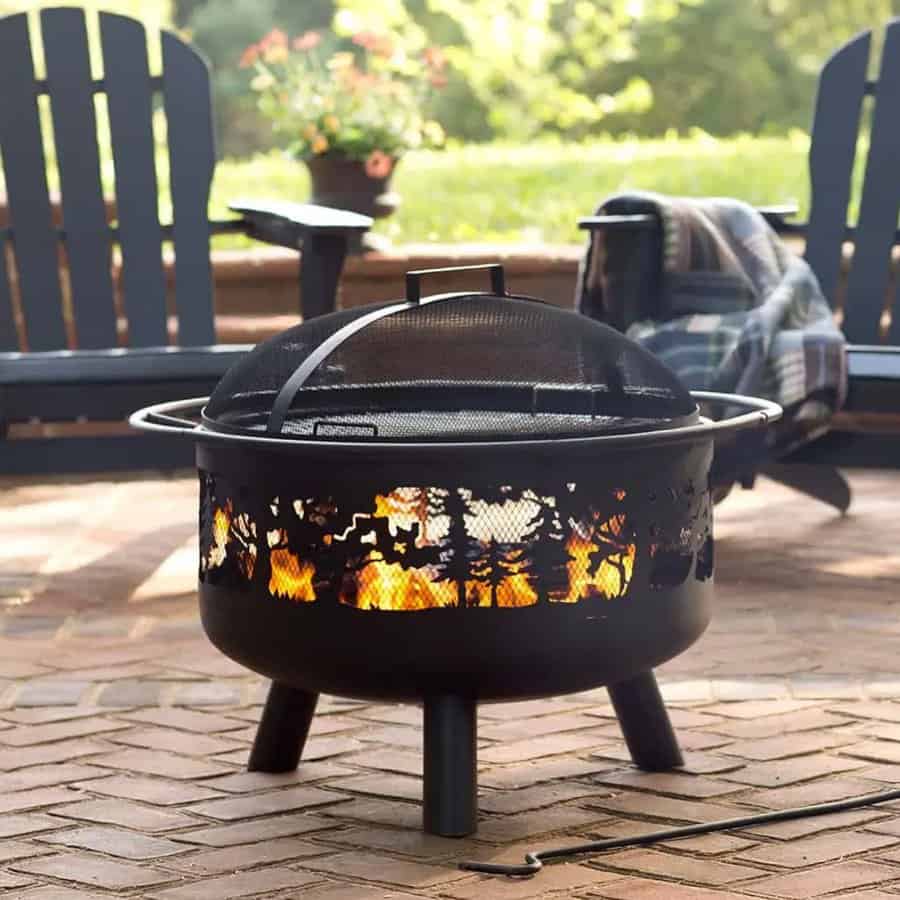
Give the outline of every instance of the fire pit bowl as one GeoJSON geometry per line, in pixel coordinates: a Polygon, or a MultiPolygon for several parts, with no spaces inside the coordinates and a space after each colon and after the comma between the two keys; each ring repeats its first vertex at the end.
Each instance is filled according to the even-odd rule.
{"type": "Polygon", "coordinates": [[[319,693],[424,703],[424,827],[437,835],[464,835],[476,828],[476,703],[548,696],[607,685],[632,757],[644,769],[667,769],[682,759],[651,670],[697,640],[711,616],[713,549],[709,475],[715,438],[778,419],[780,407],[760,399],[688,392],[671,372],[644,349],[603,325],[530,298],[507,294],[500,266],[490,266],[492,292],[420,296],[420,272],[407,275],[407,300],[323,315],[264,342],[227,372],[211,397],[147,407],[132,416],[133,425],[194,440],[200,478],[200,608],[206,634],[226,655],[273,680],[250,760],[250,769],[285,772],[297,766],[319,693]],[[719,422],[700,415],[698,400],[733,413],[719,422]]]}

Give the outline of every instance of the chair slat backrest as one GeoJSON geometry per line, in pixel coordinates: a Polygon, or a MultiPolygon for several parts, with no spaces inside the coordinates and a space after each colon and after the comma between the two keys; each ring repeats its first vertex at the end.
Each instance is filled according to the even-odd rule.
{"type": "MultiPolygon", "coordinates": [[[[814,116],[810,156],[811,204],[806,254],[827,297],[834,303],[841,272],[843,249],[864,95],[873,94],[874,102],[858,218],[853,235],[854,248],[843,305],[843,329],[849,341],[860,344],[877,344],[882,340],[881,324],[885,309],[890,306],[892,251],[896,239],[900,201],[900,19],[893,19],[886,27],[877,82],[866,82],[871,44],[871,31],[860,34],[834,53],[821,72],[814,116]]],[[[900,311],[895,311],[888,339],[889,343],[900,344],[900,311]]]]}
{"type": "MultiPolygon", "coordinates": [[[[891,262],[900,206],[900,20],[894,20],[887,26],[879,75],[875,93],[875,105],[852,264],[848,279],[843,328],[849,340],[857,343],[872,344],[878,343],[881,317],[886,304],[891,271],[891,262]]],[[[893,340],[900,338],[900,311],[896,311],[893,324],[893,340]]]]}
{"type": "Polygon", "coordinates": [[[209,232],[207,210],[215,158],[212,111],[206,64],[197,52],[169,33],[162,35],[163,95],[166,110],[174,231],[176,301],[179,318],[179,338],[182,344],[211,344],[214,340],[212,297],[212,273],[209,258],[209,232]]]}
{"type": "Polygon", "coordinates": [[[14,229],[16,271],[29,345],[32,350],[48,350],[67,346],[59,277],[57,244],[52,225],[44,155],[34,85],[34,73],[27,19],[24,13],[0,19],[0,150],[3,162],[10,219],[14,229]]]}
{"type": "Polygon", "coordinates": [[[122,260],[122,281],[131,343],[137,346],[163,345],[168,342],[165,306],[163,302],[165,287],[158,205],[158,186],[155,166],[152,121],[152,95],[145,32],[140,22],[120,15],[101,13],[100,28],[113,157],[116,176],[116,193],[122,260]]]}
{"type": "Polygon", "coordinates": [[[27,17],[23,13],[0,18],[0,147],[10,214],[9,232],[0,231],[0,249],[6,240],[12,248],[16,272],[0,272],[0,350],[16,346],[5,324],[13,321],[9,274],[18,286],[28,348],[36,351],[66,348],[67,332],[74,333],[77,348],[99,348],[117,345],[117,315],[111,271],[113,241],[121,245],[121,292],[130,345],[143,347],[169,344],[162,245],[165,231],[159,220],[157,175],[152,119],[156,92],[161,91],[167,126],[174,214],[176,305],[179,344],[204,346],[215,341],[207,205],[215,159],[208,68],[201,57],[172,34],[163,34],[163,76],[151,76],[145,30],[138,21],[112,13],[98,14],[103,77],[96,80],[91,73],[87,23],[83,10],[69,7],[43,9],[39,17],[47,72],[46,81],[36,79],[27,17]],[[94,95],[106,93],[115,180],[117,230],[107,220],[107,206],[102,189],[94,95]],[[62,230],[53,222],[42,143],[38,96],[49,93],[62,205],[62,230]],[[71,329],[59,273],[60,241],[65,245],[69,273],[71,329]]]}
{"type": "Polygon", "coordinates": [[[858,138],[871,42],[871,32],[865,32],[852,39],[829,58],[820,74],[814,112],[809,160],[811,187],[811,202],[806,249],[806,257],[816,274],[825,295],[833,304],[839,284],[846,219],[851,193],[851,183],[858,138]]]}
{"type": "Polygon", "coordinates": [[[14,351],[18,349],[18,339],[13,312],[9,284],[6,257],[7,250],[5,237],[0,231],[0,351],[14,351]]]}
{"type": "Polygon", "coordinates": [[[42,11],[40,16],[61,192],[72,297],[77,299],[73,309],[79,348],[111,347],[116,344],[116,327],[110,261],[110,241],[101,181],[91,72],[85,18],[81,10],[74,8],[55,8],[42,11]]]}

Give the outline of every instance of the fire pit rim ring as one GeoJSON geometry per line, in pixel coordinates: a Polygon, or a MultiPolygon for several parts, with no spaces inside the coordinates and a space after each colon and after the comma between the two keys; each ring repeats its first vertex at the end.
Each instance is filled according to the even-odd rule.
{"type": "Polygon", "coordinates": [[[655,446],[721,436],[753,427],[765,427],[783,416],[782,406],[766,399],[736,394],[690,390],[691,397],[698,401],[748,409],[739,415],[717,420],[702,417],[694,424],[664,429],[637,432],[570,437],[539,438],[510,441],[362,441],[302,440],[215,431],[180,417],[202,410],[209,398],[203,397],[154,404],[135,411],[129,418],[129,424],[136,429],[207,441],[248,444],[263,447],[325,449],[345,451],[362,450],[425,452],[445,448],[453,450],[483,452],[487,450],[595,447],[599,449],[640,446],[645,444],[655,446]]]}

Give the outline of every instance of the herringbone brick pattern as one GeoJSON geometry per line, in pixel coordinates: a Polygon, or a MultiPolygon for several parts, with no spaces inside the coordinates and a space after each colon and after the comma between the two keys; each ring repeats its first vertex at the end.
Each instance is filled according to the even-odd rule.
{"type": "Polygon", "coordinates": [[[480,826],[477,836],[457,842],[420,833],[421,734],[417,709],[323,698],[303,763],[296,773],[273,776],[243,771],[266,688],[261,679],[219,655],[202,636],[194,605],[196,497],[192,478],[39,483],[5,482],[0,506],[0,900],[307,898],[311,900],[602,898],[609,900],[712,900],[829,897],[835,900],[900,898],[900,804],[636,848],[551,866],[533,880],[491,879],[461,872],[454,865],[461,858],[518,861],[525,850],[857,795],[900,782],[900,557],[897,518],[900,477],[872,474],[852,478],[857,496],[852,515],[842,518],[769,483],[730,498],[717,513],[719,609],[706,637],[659,672],[687,758],[683,772],[646,774],[631,767],[604,690],[541,701],[483,707],[480,718],[480,826]]]}

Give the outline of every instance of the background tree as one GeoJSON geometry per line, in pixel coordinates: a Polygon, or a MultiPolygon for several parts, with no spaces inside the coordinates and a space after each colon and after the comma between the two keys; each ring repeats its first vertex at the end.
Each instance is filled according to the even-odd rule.
{"type": "Polygon", "coordinates": [[[644,135],[657,135],[671,128],[683,130],[693,126],[712,133],[783,131],[790,127],[809,127],[816,71],[803,71],[794,53],[778,39],[778,21],[769,8],[768,0],[704,0],[698,3],[681,1],[674,17],[647,17],[633,24],[631,56],[586,74],[585,90],[612,91],[639,75],[645,79],[653,96],[652,106],[639,111],[613,110],[606,124],[611,128],[632,131],[644,135]]]}
{"type": "Polygon", "coordinates": [[[639,112],[614,110],[604,124],[612,130],[628,130],[643,135],[658,135],[672,128],[684,131],[693,126],[718,136],[738,133],[781,133],[790,128],[810,128],[816,79],[822,63],[839,45],[863,29],[880,26],[900,11],[899,0],[724,0],[676,0],[667,15],[661,3],[631,23],[631,51],[604,67],[593,67],[584,86],[585,92],[617,90],[637,75],[646,79],[653,96],[653,105],[639,112]]]}
{"type": "MultiPolygon", "coordinates": [[[[477,104],[491,135],[521,140],[530,138],[543,131],[560,131],[583,123],[597,124],[613,106],[625,104],[635,108],[649,100],[637,81],[598,100],[582,92],[553,61],[563,52],[570,35],[563,33],[557,24],[574,16],[586,21],[594,4],[572,0],[427,0],[406,4],[393,0],[390,5],[392,23],[416,40],[424,30],[428,40],[442,43],[456,77],[461,77],[477,104]]],[[[336,0],[339,11],[335,22],[340,22],[341,13],[355,21],[365,21],[375,13],[369,0],[336,0]]],[[[605,0],[604,9],[617,20],[627,20],[628,0],[605,0]]],[[[459,136],[464,127],[447,108],[440,120],[450,135],[459,136]]]]}
{"type": "MultiPolygon", "coordinates": [[[[523,140],[547,134],[575,140],[604,133],[654,135],[696,127],[713,134],[776,132],[809,125],[815,76],[826,56],[860,29],[878,26],[900,12],[899,0],[558,0],[317,0],[67,0],[91,8],[108,8],[141,18],[152,29],[175,25],[209,57],[213,68],[220,146],[225,155],[241,155],[274,146],[269,126],[258,117],[248,84],[251,73],[237,66],[242,50],[277,26],[293,36],[307,30],[332,28],[346,37],[361,29],[399,31],[411,53],[429,44],[445,46],[451,61],[446,89],[438,92],[430,114],[442,123],[449,136],[469,141],[494,139],[523,140]]],[[[0,0],[0,14],[34,8],[34,0],[0,0]]]]}

